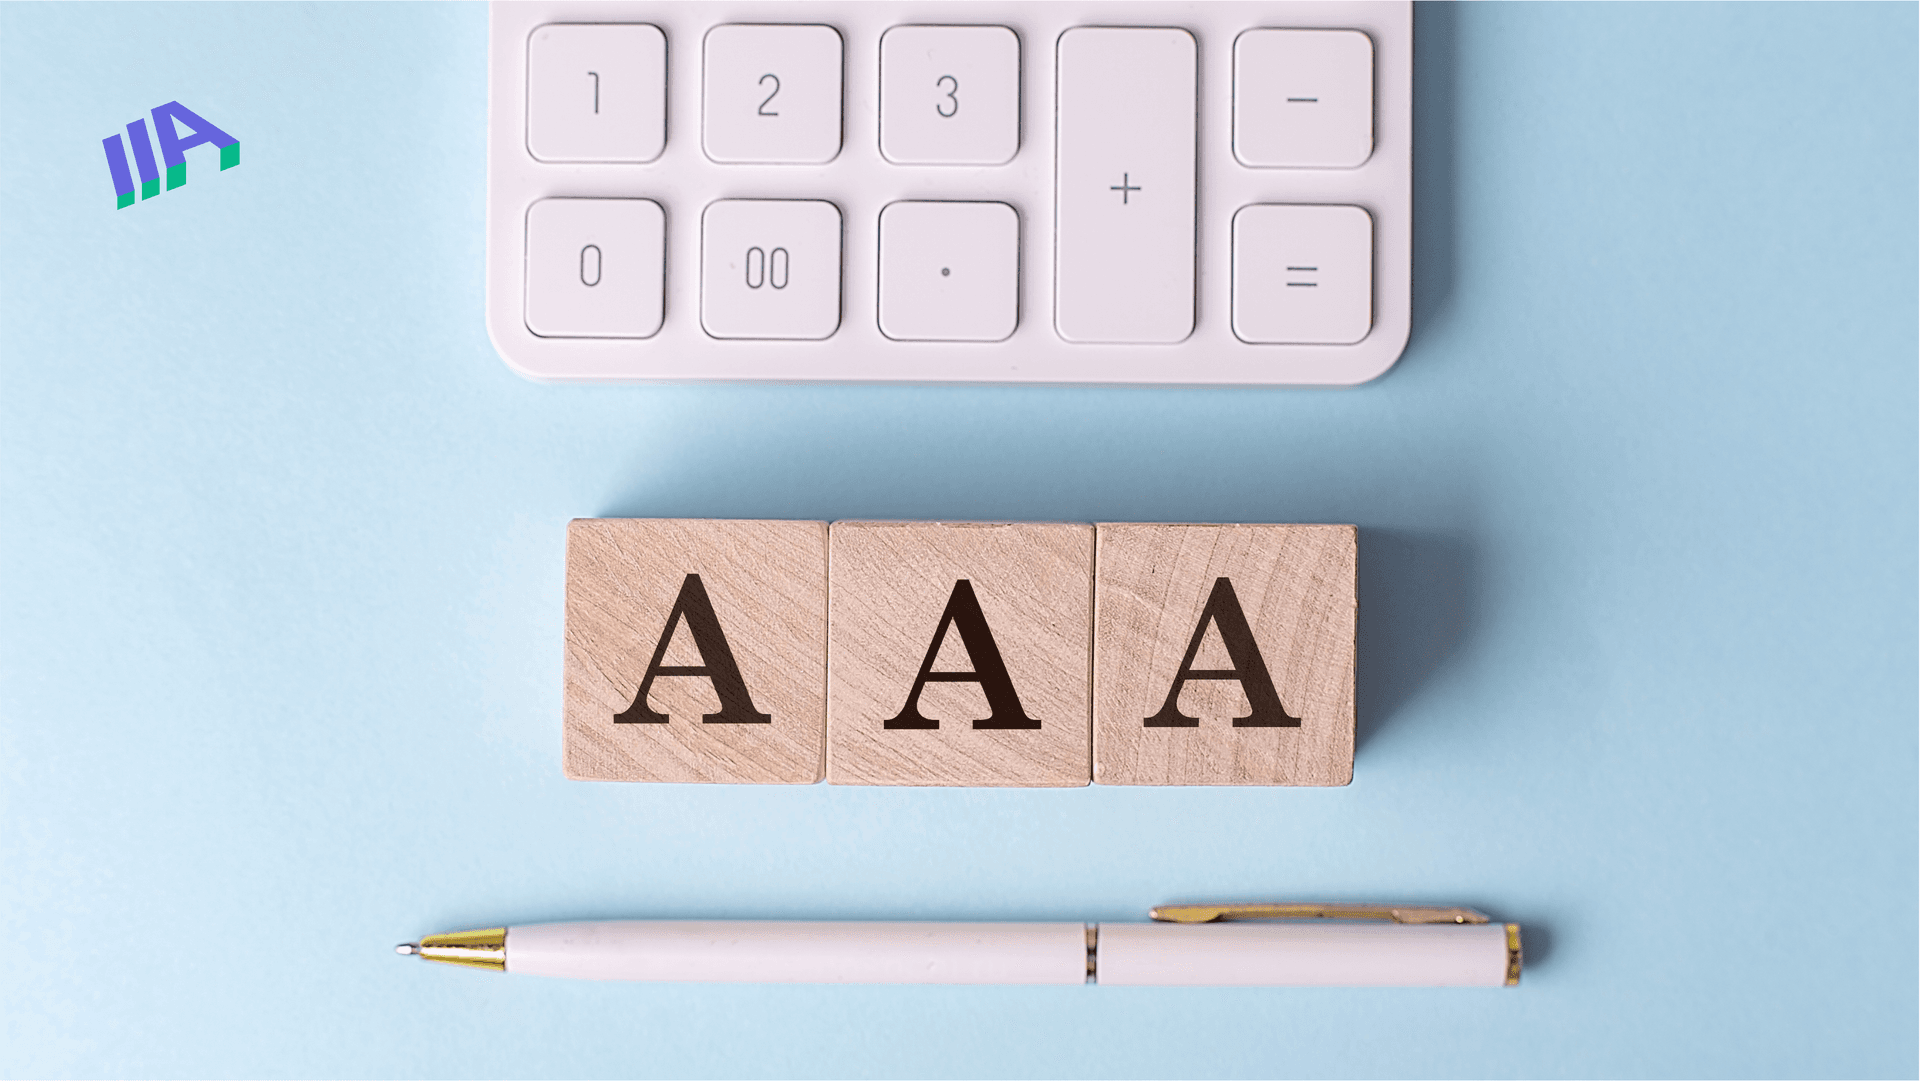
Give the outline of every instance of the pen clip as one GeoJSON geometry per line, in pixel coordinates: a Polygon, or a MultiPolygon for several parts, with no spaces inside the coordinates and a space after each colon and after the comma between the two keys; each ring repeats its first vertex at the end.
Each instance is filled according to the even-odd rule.
{"type": "Polygon", "coordinates": [[[1485,924],[1491,921],[1488,916],[1470,908],[1439,906],[1333,903],[1254,903],[1250,904],[1181,904],[1156,906],[1148,913],[1154,921],[1189,924],[1246,920],[1348,919],[1389,921],[1404,924],[1485,924]]]}

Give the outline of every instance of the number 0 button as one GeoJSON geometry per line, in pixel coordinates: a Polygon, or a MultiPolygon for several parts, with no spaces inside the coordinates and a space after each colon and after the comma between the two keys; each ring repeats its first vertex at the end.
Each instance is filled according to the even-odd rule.
{"type": "Polygon", "coordinates": [[[701,316],[704,329],[714,338],[816,340],[832,336],[840,322],[841,214],[831,202],[803,200],[723,200],[710,204],[703,215],[701,316]]]}
{"type": "Polygon", "coordinates": [[[534,203],[527,214],[526,324],[533,333],[544,337],[648,338],[659,332],[663,316],[664,214],[659,204],[647,199],[549,198],[534,203]]]}
{"type": "Polygon", "coordinates": [[[727,24],[715,27],[706,34],[703,79],[703,140],[707,157],[718,163],[813,164],[829,162],[838,155],[841,144],[842,41],[837,31],[828,26],[727,24]]]}

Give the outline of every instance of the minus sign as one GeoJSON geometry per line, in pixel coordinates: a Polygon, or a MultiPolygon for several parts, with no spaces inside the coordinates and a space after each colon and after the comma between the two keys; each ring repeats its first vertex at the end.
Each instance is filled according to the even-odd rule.
{"type": "Polygon", "coordinates": [[[1300,271],[1313,272],[1317,271],[1317,267],[1309,266],[1289,266],[1285,269],[1290,272],[1298,272],[1300,271]]]}
{"type": "Polygon", "coordinates": [[[1317,283],[1307,282],[1287,282],[1288,287],[1317,287],[1317,283]]]}
{"type": "Polygon", "coordinates": [[[1286,99],[1290,103],[1317,103],[1318,98],[1298,97],[1291,97],[1286,99]]]}

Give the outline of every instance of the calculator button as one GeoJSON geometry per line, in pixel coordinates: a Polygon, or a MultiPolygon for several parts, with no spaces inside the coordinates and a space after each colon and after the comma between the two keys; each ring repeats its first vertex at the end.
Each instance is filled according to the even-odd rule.
{"type": "Polygon", "coordinates": [[[1232,317],[1235,334],[1245,342],[1266,344],[1353,344],[1368,336],[1372,322],[1372,218],[1365,209],[1350,206],[1256,205],[1242,208],[1233,218],[1233,264],[1232,317]]]}
{"type": "Polygon", "coordinates": [[[1012,30],[997,26],[896,26],[885,32],[881,44],[880,146],[886,158],[898,164],[933,165],[998,165],[1013,159],[1019,145],[1019,40],[1012,30]]]}
{"type": "Polygon", "coordinates": [[[717,338],[818,340],[831,336],[840,324],[841,226],[840,210],[830,202],[803,200],[722,200],[710,204],[703,215],[701,317],[706,333],[717,338]]]}
{"type": "Polygon", "coordinates": [[[828,26],[727,24],[715,27],[706,35],[703,80],[703,138],[707,157],[718,163],[826,163],[838,156],[842,138],[842,41],[837,31],[828,26]]]}
{"type": "Polygon", "coordinates": [[[648,338],[661,328],[663,316],[664,212],[658,203],[645,199],[548,198],[535,202],[526,215],[526,325],[534,334],[547,337],[648,338]]]}
{"type": "Polygon", "coordinates": [[[1194,325],[1196,45],[1191,35],[1180,29],[1080,27],[1065,31],[1058,40],[1056,203],[1056,330],[1069,342],[1176,343],[1190,336],[1194,325]]]}
{"type": "Polygon", "coordinates": [[[885,207],[880,218],[879,326],[888,338],[909,341],[1000,341],[1013,334],[1018,316],[1019,218],[1012,206],[996,202],[897,202],[885,207]]]}
{"type": "Polygon", "coordinates": [[[535,29],[529,37],[527,65],[527,149],[537,159],[554,162],[651,162],[661,155],[665,141],[666,43],[661,30],[649,24],[589,25],[548,24],[535,29]]]}
{"type": "Polygon", "coordinates": [[[1234,147],[1237,158],[1248,166],[1350,168],[1366,163],[1373,150],[1373,43],[1365,33],[1352,30],[1297,30],[1261,29],[1242,32],[1235,42],[1234,147]]]}

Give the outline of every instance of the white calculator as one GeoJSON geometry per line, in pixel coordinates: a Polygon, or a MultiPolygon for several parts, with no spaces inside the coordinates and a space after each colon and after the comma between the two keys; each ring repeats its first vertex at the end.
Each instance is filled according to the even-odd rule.
{"type": "Polygon", "coordinates": [[[510,367],[531,379],[598,382],[723,380],[1271,385],[1353,385],[1381,375],[1403,352],[1410,323],[1412,10],[1408,2],[587,2],[494,2],[490,22],[486,307],[490,337],[510,367]]]}

